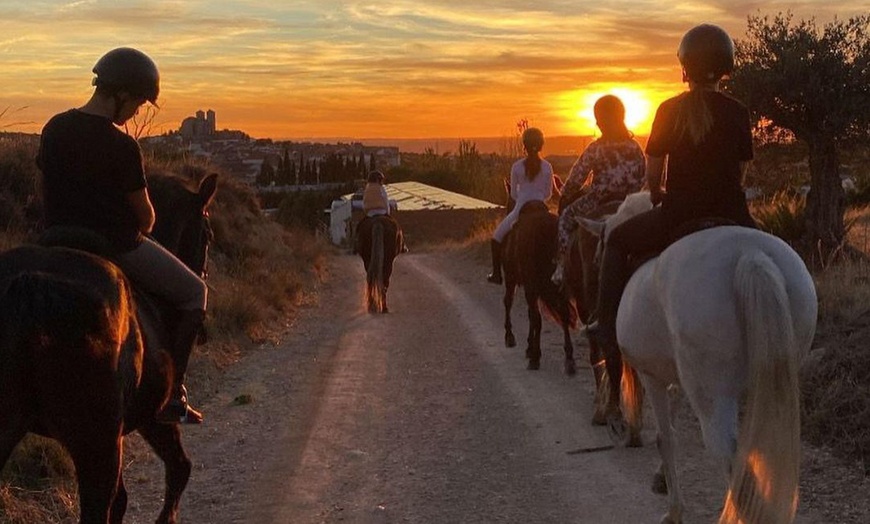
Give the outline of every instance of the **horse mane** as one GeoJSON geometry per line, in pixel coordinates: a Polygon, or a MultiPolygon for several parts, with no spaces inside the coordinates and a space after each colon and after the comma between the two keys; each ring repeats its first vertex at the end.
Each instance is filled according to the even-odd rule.
{"type": "Polygon", "coordinates": [[[649,191],[641,191],[627,195],[614,214],[606,218],[606,234],[608,234],[617,226],[632,218],[653,208],[649,191]]]}

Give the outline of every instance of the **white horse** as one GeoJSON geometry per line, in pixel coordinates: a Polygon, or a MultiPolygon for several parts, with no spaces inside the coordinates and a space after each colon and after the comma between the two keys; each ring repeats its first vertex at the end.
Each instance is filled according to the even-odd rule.
{"type": "MultiPolygon", "coordinates": [[[[799,362],[811,346],[817,319],[817,299],[813,281],[802,259],[783,241],[772,235],[745,227],[723,226],[692,233],[671,245],[657,257],[644,263],[631,277],[624,292],[617,315],[617,337],[627,366],[635,368],[652,404],[659,428],[658,443],[670,504],[662,523],[681,523],[683,504],[675,466],[675,445],[667,392],[669,385],[680,384],[700,422],[706,448],[717,458],[729,486],[719,523],[754,523],[775,524],[792,522],[796,513],[800,458],[799,362]]],[[[630,194],[617,213],[606,220],[605,234],[628,217],[650,208],[649,193],[630,194]]],[[[633,374],[623,373],[623,403],[630,403],[632,387],[633,374]]],[[[628,422],[639,421],[641,406],[624,405],[628,422]]]]}

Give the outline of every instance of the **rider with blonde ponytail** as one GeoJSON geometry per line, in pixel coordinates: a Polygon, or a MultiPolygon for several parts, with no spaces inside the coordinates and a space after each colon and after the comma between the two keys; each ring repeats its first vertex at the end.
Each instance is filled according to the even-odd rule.
{"type": "Polygon", "coordinates": [[[511,228],[516,222],[522,208],[526,203],[534,201],[546,202],[552,195],[554,180],[553,168],[549,162],[541,158],[540,154],[544,143],[544,137],[542,131],[536,128],[527,128],[522,135],[522,140],[526,153],[526,157],[517,161],[512,165],[510,183],[510,196],[515,202],[515,206],[496,228],[491,242],[492,264],[492,273],[486,278],[489,282],[499,284],[503,283],[501,268],[501,245],[511,228]]]}
{"type": "Polygon", "coordinates": [[[747,206],[742,186],[745,170],[753,155],[749,112],[742,103],[720,91],[720,80],[734,69],[734,44],[728,34],[718,26],[703,23],[688,31],[682,39],[677,54],[682,67],[683,81],[688,83],[689,90],[662,103],[657,110],[646,149],[647,159],[646,173],[652,204],[663,204],[629,220],[612,230],[606,240],[600,278],[598,322],[589,326],[588,333],[609,348],[616,345],[615,321],[622,292],[629,277],[628,260],[630,256],[662,250],[667,246],[678,227],[696,219],[718,217],[746,227],[756,227],[747,206]]]}

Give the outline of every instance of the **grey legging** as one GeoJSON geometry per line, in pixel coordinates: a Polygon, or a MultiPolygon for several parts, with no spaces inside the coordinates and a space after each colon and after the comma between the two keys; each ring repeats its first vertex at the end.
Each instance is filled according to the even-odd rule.
{"type": "Polygon", "coordinates": [[[205,310],[207,302],[207,288],[205,282],[171,253],[153,240],[147,238],[135,249],[117,256],[116,260],[119,266],[130,279],[146,291],[168,301],[180,310],[205,310]]]}

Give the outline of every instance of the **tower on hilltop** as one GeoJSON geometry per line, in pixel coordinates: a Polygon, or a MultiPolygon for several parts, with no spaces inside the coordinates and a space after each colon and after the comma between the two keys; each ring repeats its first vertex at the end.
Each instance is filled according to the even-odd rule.
{"type": "Polygon", "coordinates": [[[199,110],[195,113],[195,117],[188,117],[183,120],[179,130],[182,137],[188,140],[213,136],[216,131],[216,115],[214,111],[210,109],[206,112],[199,110]]]}

